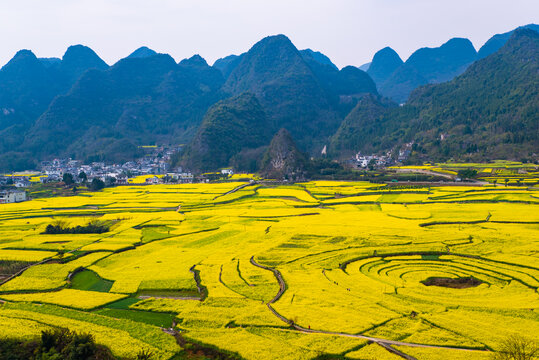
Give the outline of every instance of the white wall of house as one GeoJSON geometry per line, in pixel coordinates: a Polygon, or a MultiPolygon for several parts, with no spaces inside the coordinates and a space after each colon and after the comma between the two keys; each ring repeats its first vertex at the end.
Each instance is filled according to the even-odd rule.
{"type": "Polygon", "coordinates": [[[12,203],[26,201],[26,192],[22,191],[9,191],[7,192],[0,192],[0,203],[12,203]]]}

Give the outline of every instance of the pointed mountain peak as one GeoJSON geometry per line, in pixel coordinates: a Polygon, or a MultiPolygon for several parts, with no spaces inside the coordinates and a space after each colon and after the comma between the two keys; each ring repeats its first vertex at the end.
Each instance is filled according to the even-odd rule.
{"type": "Polygon", "coordinates": [[[238,55],[233,54],[217,59],[212,66],[217,68],[220,69],[227,65],[231,62],[238,59],[241,55],[238,55]]]}
{"type": "Polygon", "coordinates": [[[63,57],[60,65],[69,82],[73,82],[89,69],[96,69],[103,70],[108,68],[108,65],[89,47],[81,45],[73,45],[67,49],[63,57]]]}
{"type": "Polygon", "coordinates": [[[374,55],[373,60],[388,59],[392,59],[395,61],[399,61],[399,59],[402,64],[402,60],[396,51],[390,47],[386,47],[380,50],[374,55]]]}
{"type": "Polygon", "coordinates": [[[277,43],[288,44],[292,44],[291,40],[285,35],[283,34],[279,34],[275,35],[271,35],[264,38],[257,43],[277,43]]]}
{"type": "Polygon", "coordinates": [[[469,39],[465,38],[452,38],[442,45],[441,48],[454,49],[460,49],[458,50],[464,49],[464,50],[476,52],[476,51],[472,43],[469,39]]]}
{"type": "Polygon", "coordinates": [[[119,73],[148,74],[152,73],[156,76],[159,76],[164,73],[168,72],[177,68],[177,65],[175,61],[170,55],[159,53],[149,57],[143,57],[125,58],[121,59],[112,66],[111,69],[119,73]]]}
{"type": "MultiPolygon", "coordinates": [[[[26,68],[30,67],[34,68],[39,67],[44,67],[44,66],[35,55],[31,50],[22,49],[18,51],[15,55],[1,70],[16,69],[24,70],[26,68]]],[[[16,70],[14,71],[20,71],[16,70]]]]}
{"type": "Polygon", "coordinates": [[[250,50],[241,57],[241,61],[230,74],[225,85],[226,90],[233,94],[238,94],[245,91],[253,91],[259,95],[253,88],[260,89],[262,83],[273,82],[278,78],[282,76],[286,77],[293,73],[304,74],[308,73],[310,69],[293,43],[284,35],[267,36],[252,46],[250,50]]]}
{"type": "Polygon", "coordinates": [[[359,65],[359,69],[365,71],[366,73],[369,69],[371,65],[371,62],[369,62],[364,64],[360,66],[359,65]]]}
{"type": "Polygon", "coordinates": [[[106,65],[104,61],[90,48],[86,46],[78,44],[80,45],[73,45],[68,48],[65,53],[62,59],[63,62],[79,62],[101,64],[101,65],[105,64],[106,65]]]}
{"type": "Polygon", "coordinates": [[[514,54],[519,53],[523,54],[525,59],[537,57],[533,55],[533,51],[537,55],[538,47],[539,33],[531,29],[527,28],[521,28],[514,30],[509,39],[502,47],[498,52],[505,52],[514,54]]]}
{"type": "Polygon", "coordinates": [[[207,67],[209,66],[204,58],[197,54],[195,54],[190,58],[181,60],[179,64],[180,65],[184,66],[197,67],[207,67]]]}
{"type": "Polygon", "coordinates": [[[285,144],[288,146],[295,146],[293,139],[289,131],[284,128],[281,128],[274,136],[272,140],[273,145],[275,145],[281,143],[285,144]]]}
{"type": "Polygon", "coordinates": [[[394,72],[397,68],[403,64],[403,62],[399,55],[393,49],[389,47],[385,47],[377,52],[374,56],[372,62],[369,67],[367,71],[372,78],[376,84],[380,85],[388,79],[394,72]]]}
{"type": "Polygon", "coordinates": [[[271,51],[282,51],[291,50],[296,52],[299,54],[298,50],[287,36],[280,34],[278,35],[274,35],[266,37],[262,39],[258,42],[250,49],[248,53],[256,52],[271,51]]]}
{"type": "Polygon", "coordinates": [[[372,79],[366,72],[356,67],[352,66],[346,66],[340,70],[339,75],[339,80],[338,85],[336,88],[337,93],[343,95],[351,95],[365,93],[370,93],[377,94],[377,90],[375,82],[372,79]]]}
{"type": "Polygon", "coordinates": [[[15,61],[21,61],[29,59],[34,60],[34,59],[37,60],[37,58],[34,53],[30,50],[24,49],[20,50],[19,50],[11,60],[10,62],[15,61]]]}
{"type": "Polygon", "coordinates": [[[13,60],[18,59],[23,59],[28,58],[37,59],[37,58],[33,52],[32,51],[32,50],[23,49],[18,51],[17,52],[13,58],[13,60]]]}
{"type": "Polygon", "coordinates": [[[255,96],[249,92],[241,95],[223,100],[209,108],[195,137],[185,150],[185,165],[192,170],[212,171],[229,165],[231,159],[245,149],[253,149],[266,145],[271,137],[268,120],[262,107],[255,96]]]}
{"type": "Polygon", "coordinates": [[[475,57],[477,53],[473,45],[469,39],[463,38],[452,38],[445,43],[438,47],[427,47],[421,48],[416,51],[410,56],[406,62],[407,64],[415,61],[419,59],[423,60],[427,58],[431,58],[431,61],[440,56],[445,57],[455,57],[455,56],[459,57],[464,56],[471,57],[475,57]]]}
{"type": "Polygon", "coordinates": [[[223,58],[218,59],[214,62],[213,67],[219,70],[222,74],[225,79],[229,76],[232,71],[238,66],[241,61],[242,57],[246,54],[244,53],[240,55],[230,55],[223,58]]]}
{"type": "Polygon", "coordinates": [[[131,53],[127,58],[143,58],[153,56],[157,54],[157,52],[145,46],[142,46],[131,53]]]}

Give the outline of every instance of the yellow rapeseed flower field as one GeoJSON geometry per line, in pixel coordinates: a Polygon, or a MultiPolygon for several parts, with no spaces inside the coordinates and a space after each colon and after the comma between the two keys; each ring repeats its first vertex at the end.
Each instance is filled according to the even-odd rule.
{"type": "MultiPolygon", "coordinates": [[[[452,359],[485,360],[509,334],[531,335],[539,332],[539,268],[537,254],[539,240],[538,188],[484,185],[408,187],[364,182],[320,181],[281,185],[234,176],[235,182],[178,185],[122,186],[72,197],[40,199],[16,204],[0,204],[0,265],[4,271],[0,291],[0,337],[30,338],[55,325],[94,334],[97,341],[110,347],[118,356],[133,357],[141,349],[151,350],[158,359],[167,359],[182,350],[172,335],[178,331],[185,340],[209,345],[250,359],[313,359],[325,353],[349,359],[400,359],[380,345],[385,341],[399,351],[419,359],[452,359]],[[47,225],[60,220],[76,227],[95,219],[111,223],[110,231],[99,234],[42,234],[47,225]],[[171,329],[161,330],[164,317],[169,317],[171,329]]],[[[452,174],[463,166],[452,164],[435,164],[416,168],[452,174]]],[[[513,171],[513,163],[493,163],[480,169],[513,171]]]]}
{"type": "Polygon", "coordinates": [[[0,295],[2,299],[10,301],[21,302],[46,303],[80,309],[93,309],[118,300],[125,298],[126,295],[101,292],[91,292],[73,289],[61,289],[60,291],[24,294],[8,294],[0,295]]]}

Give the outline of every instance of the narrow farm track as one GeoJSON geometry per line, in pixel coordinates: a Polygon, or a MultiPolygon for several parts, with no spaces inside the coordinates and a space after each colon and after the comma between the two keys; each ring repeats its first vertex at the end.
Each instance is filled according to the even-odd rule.
{"type": "Polygon", "coordinates": [[[443,349],[473,352],[484,352],[487,350],[481,350],[465,348],[444,346],[431,345],[389,340],[385,339],[361,335],[338,332],[320,330],[308,329],[300,326],[296,324],[291,320],[278,313],[273,307],[272,304],[279,300],[286,290],[287,286],[281,273],[276,269],[259,264],[254,259],[254,255],[250,259],[251,264],[255,266],[272,272],[278,281],[280,289],[274,298],[269,301],[266,305],[273,314],[299,332],[309,334],[321,334],[364,339],[373,342],[381,346],[397,355],[409,360],[414,360],[416,359],[395,349],[391,346],[405,346],[423,348],[443,349]]]}
{"type": "Polygon", "coordinates": [[[418,360],[418,359],[410,355],[404,353],[384,343],[381,343],[381,342],[377,344],[382,347],[388,351],[407,360],[418,360]]]}
{"type": "Polygon", "coordinates": [[[251,186],[258,184],[256,181],[251,182],[253,183],[248,183],[240,185],[225,193],[219,195],[213,198],[213,200],[215,200],[219,198],[236,192],[246,187],[251,186]]]}
{"type": "Polygon", "coordinates": [[[443,173],[438,172],[430,170],[420,169],[397,169],[396,173],[415,173],[425,175],[430,175],[437,176],[452,180],[455,180],[456,176],[457,175],[454,175],[443,173]]]}

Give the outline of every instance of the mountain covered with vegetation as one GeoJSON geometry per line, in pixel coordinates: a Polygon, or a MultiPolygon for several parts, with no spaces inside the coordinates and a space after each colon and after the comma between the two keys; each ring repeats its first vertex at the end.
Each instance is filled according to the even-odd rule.
{"type": "Polygon", "coordinates": [[[386,114],[397,106],[396,104],[387,99],[376,96],[371,94],[367,94],[362,97],[353,109],[342,122],[339,128],[331,139],[329,149],[329,153],[339,158],[343,158],[352,157],[360,149],[364,152],[369,153],[378,148],[380,144],[373,142],[373,137],[376,133],[378,120],[381,116],[386,114]]]}
{"type": "Polygon", "coordinates": [[[478,55],[468,39],[454,38],[438,48],[419,49],[404,63],[393,49],[385,48],[376,53],[366,72],[355,66],[337,67],[326,55],[310,49],[300,50],[284,35],[269,36],[261,40],[244,53],[221,58],[210,67],[199,54],[176,63],[171,56],[142,47],[110,67],[90,48],[80,45],[70,47],[62,58],[38,58],[30,50],[21,50],[0,71],[0,170],[36,169],[37,161],[60,157],[71,157],[89,161],[125,161],[141,156],[140,146],[152,144],[187,144],[184,153],[176,157],[193,169],[208,170],[230,165],[248,171],[257,170],[272,136],[284,127],[301,150],[316,158],[326,148],[330,157],[347,157],[360,150],[364,152],[387,151],[403,141],[415,141],[414,150],[417,156],[468,158],[519,157],[539,152],[534,134],[537,74],[531,68],[537,55],[528,50],[529,62],[518,61],[527,47],[533,47],[533,40],[515,45],[512,33],[531,40],[537,25],[529,25],[516,31],[495,36],[485,44],[478,55]],[[521,33],[528,28],[527,38],[521,33]],[[396,106],[408,100],[405,106],[396,106]]]}
{"type": "Polygon", "coordinates": [[[392,74],[404,63],[398,54],[394,50],[389,47],[385,47],[376,53],[373,58],[371,63],[369,64],[367,72],[371,77],[376,84],[381,84],[385,83],[392,74]]]}
{"type": "Polygon", "coordinates": [[[476,50],[468,39],[454,38],[437,48],[423,48],[416,51],[402,64],[384,81],[378,83],[380,93],[399,103],[405,103],[410,93],[416,88],[421,85],[432,83],[438,83],[447,81],[462,73],[470,64],[476,60],[477,56],[476,50]]]}
{"type": "MultiPolygon", "coordinates": [[[[398,103],[405,103],[412,91],[422,85],[446,82],[463,73],[469,65],[476,61],[496,52],[508,41],[514,30],[491,37],[477,52],[470,41],[464,38],[453,38],[438,48],[422,48],[416,51],[404,62],[394,50],[388,47],[377,52],[366,70],[375,82],[380,93],[398,103]]],[[[539,25],[529,24],[516,29],[524,28],[539,31],[539,25]]]]}
{"type": "Polygon", "coordinates": [[[185,150],[182,164],[189,169],[200,171],[209,171],[229,166],[232,158],[241,152],[267,145],[271,138],[271,125],[264,110],[255,96],[249,93],[244,93],[238,96],[221,101],[211,107],[206,114],[197,133],[185,150]]]}
{"type": "Polygon", "coordinates": [[[411,161],[425,159],[433,160],[462,159],[477,161],[500,158],[515,159],[536,159],[539,148],[539,40],[539,33],[528,29],[518,29],[499,51],[473,64],[461,75],[449,82],[424,86],[414,90],[405,106],[386,109],[380,101],[374,99],[367,105],[359,105],[348,117],[332,139],[332,148],[338,151],[349,146],[357,146],[354,151],[384,151],[394,146],[414,141],[411,161]],[[349,136],[355,140],[343,144],[349,136]]]}
{"type": "MultiPolygon", "coordinates": [[[[501,34],[497,34],[493,36],[479,49],[478,54],[478,58],[481,59],[489,55],[494,53],[500,49],[509,39],[514,31],[514,30],[501,34]]],[[[539,32],[539,25],[534,24],[530,24],[517,28],[519,29],[524,28],[533,30],[539,32]]]]}
{"type": "Polygon", "coordinates": [[[92,70],[85,73],[67,94],[56,97],[45,112],[38,118],[26,135],[22,147],[41,157],[53,154],[67,155],[85,159],[97,159],[113,161],[127,160],[136,155],[137,146],[157,142],[172,143],[186,141],[195,133],[206,110],[220,98],[219,92],[223,79],[219,71],[211,67],[198,55],[177,64],[169,55],[156,54],[143,57],[131,57],[122,60],[106,70],[92,70]]]}
{"type": "Polygon", "coordinates": [[[0,70],[0,131],[14,125],[19,126],[28,125],[46,109],[54,97],[67,91],[82,74],[89,69],[105,69],[109,66],[90,49],[81,45],[76,45],[68,48],[62,59],[39,59],[29,50],[21,50],[4,66],[0,70]]]}
{"type": "Polygon", "coordinates": [[[338,126],[340,119],[335,105],[331,101],[331,97],[313,71],[307,64],[298,50],[286,36],[278,35],[265,38],[253,46],[242,58],[238,66],[232,71],[223,87],[224,91],[233,95],[249,92],[253,93],[264,107],[270,119],[276,128],[284,127],[289,130],[302,146],[310,150],[322,148],[323,144],[319,141],[325,136],[329,136],[338,126]]]}

